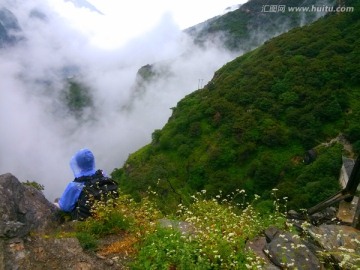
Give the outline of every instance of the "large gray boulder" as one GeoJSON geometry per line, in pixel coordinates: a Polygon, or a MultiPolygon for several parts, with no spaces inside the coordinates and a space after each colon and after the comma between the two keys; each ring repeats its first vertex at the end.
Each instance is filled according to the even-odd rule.
{"type": "Polygon", "coordinates": [[[51,203],[50,203],[40,191],[30,186],[24,185],[13,175],[8,173],[6,174],[0,175],[0,238],[8,238],[22,237],[26,235],[30,232],[38,232],[43,231],[50,227],[58,219],[56,218],[57,208],[51,203]]]}
{"type": "Polygon", "coordinates": [[[48,201],[40,191],[30,186],[20,183],[18,179],[11,174],[0,175],[0,270],[41,270],[56,269],[91,270],[106,269],[113,270],[124,269],[122,259],[118,256],[110,259],[99,257],[89,253],[84,252],[77,238],[72,237],[76,223],[71,221],[67,223],[61,221],[58,209],[50,202],[48,201]],[[66,236],[57,235],[59,231],[68,231],[73,232],[66,236]]]}
{"type": "Polygon", "coordinates": [[[276,229],[277,228],[268,228],[265,232],[267,243],[265,246],[264,251],[268,256],[271,262],[282,269],[290,269],[313,270],[322,268],[322,264],[316,256],[309,247],[309,244],[303,241],[298,235],[276,229]]]}

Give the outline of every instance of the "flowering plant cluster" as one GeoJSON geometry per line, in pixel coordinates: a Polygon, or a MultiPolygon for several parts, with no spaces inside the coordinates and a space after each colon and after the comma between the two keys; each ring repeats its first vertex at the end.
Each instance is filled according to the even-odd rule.
{"type": "MultiPolygon", "coordinates": [[[[221,192],[215,198],[211,199],[206,198],[206,191],[204,190],[192,196],[193,202],[188,205],[179,204],[176,214],[172,218],[191,225],[192,230],[182,231],[171,226],[168,228],[157,228],[153,233],[146,236],[138,253],[134,266],[140,269],[142,265],[149,268],[172,269],[260,269],[265,265],[263,259],[255,255],[251,250],[246,248],[247,241],[260,234],[269,224],[273,224],[283,228],[286,224],[285,219],[283,214],[279,212],[274,213],[265,217],[261,216],[254,208],[251,204],[239,203],[235,203],[234,197],[245,196],[245,190],[237,190],[231,195],[223,196],[221,192]]],[[[255,196],[255,202],[260,197],[255,196]]]]}

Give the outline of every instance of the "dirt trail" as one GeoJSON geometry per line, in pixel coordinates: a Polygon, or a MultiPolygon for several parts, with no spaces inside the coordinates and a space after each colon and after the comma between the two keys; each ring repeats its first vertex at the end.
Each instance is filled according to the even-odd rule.
{"type": "Polygon", "coordinates": [[[327,147],[335,143],[339,143],[343,145],[345,151],[348,152],[349,158],[353,158],[354,156],[354,154],[352,146],[348,140],[345,137],[341,132],[338,136],[332,139],[328,142],[322,143],[316,147],[322,146],[326,146],[327,147]]]}

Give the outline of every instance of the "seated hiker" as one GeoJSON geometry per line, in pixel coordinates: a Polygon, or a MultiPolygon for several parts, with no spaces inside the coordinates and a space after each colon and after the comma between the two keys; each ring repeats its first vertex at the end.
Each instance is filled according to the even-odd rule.
{"type": "Polygon", "coordinates": [[[90,150],[85,148],[78,151],[70,160],[70,166],[74,174],[75,180],[69,183],[57,203],[58,207],[65,212],[70,212],[74,219],[84,220],[91,215],[91,208],[95,201],[100,200],[105,201],[110,198],[114,198],[118,196],[118,191],[117,193],[118,186],[113,180],[106,176],[102,170],[96,170],[95,165],[95,159],[93,154],[90,150]]]}

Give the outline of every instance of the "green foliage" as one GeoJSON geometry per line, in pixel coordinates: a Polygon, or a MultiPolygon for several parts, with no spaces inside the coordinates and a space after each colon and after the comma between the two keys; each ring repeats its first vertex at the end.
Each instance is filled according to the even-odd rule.
{"type": "Polygon", "coordinates": [[[360,155],[360,140],[356,141],[353,145],[353,151],[358,155],[360,155]]]}
{"type": "Polygon", "coordinates": [[[250,204],[235,204],[234,198],[238,196],[245,196],[244,191],[238,191],[231,196],[223,197],[221,193],[212,199],[205,199],[206,190],[204,190],[192,197],[193,201],[188,207],[180,204],[176,212],[178,220],[184,220],[190,224],[193,230],[186,233],[182,233],[176,228],[165,228],[159,227],[154,231],[146,236],[139,246],[139,252],[132,266],[135,269],[232,269],[254,269],[263,267],[264,261],[245,248],[245,241],[252,239],[271,224],[280,228],[284,228],[285,224],[285,217],[275,208],[271,215],[261,216],[250,204]]]}
{"type": "Polygon", "coordinates": [[[76,236],[81,246],[84,250],[94,250],[97,248],[98,242],[94,235],[84,231],[78,231],[80,232],[76,232],[76,236]]]}
{"type": "Polygon", "coordinates": [[[317,159],[312,163],[310,165],[304,166],[295,181],[297,188],[292,191],[286,190],[290,193],[281,192],[285,196],[289,196],[294,199],[290,200],[289,207],[298,208],[308,208],[328,198],[341,189],[338,179],[339,174],[342,163],[341,155],[343,146],[336,144],[331,147],[317,150],[319,151],[317,159]]]}
{"type": "Polygon", "coordinates": [[[147,81],[151,80],[156,74],[156,73],[153,66],[151,65],[145,65],[139,69],[137,74],[138,78],[142,80],[147,81]]]}
{"type": "Polygon", "coordinates": [[[189,197],[193,193],[205,188],[211,196],[220,190],[228,194],[237,189],[246,189],[250,196],[258,193],[265,200],[269,199],[271,189],[278,188],[281,195],[289,197],[289,206],[299,208],[308,207],[338,190],[337,180],[341,163],[342,146],[323,148],[315,162],[307,166],[301,162],[305,152],[343,133],[354,145],[354,150],[359,152],[360,82],[356,75],[360,67],[358,35],[359,36],[360,22],[356,16],[360,9],[356,10],[352,13],[329,14],[310,25],[294,29],[267,42],[262,46],[230,62],[217,71],[211,81],[204,88],[194,92],[178,102],[167,124],[160,130],[154,131],[152,143],[130,155],[123,168],[113,175],[127,191],[139,200],[149,186],[160,193],[167,206],[173,206],[189,197]],[[160,178],[161,185],[156,185],[160,178]]]}
{"type": "Polygon", "coordinates": [[[88,232],[88,234],[100,237],[114,233],[115,233],[121,230],[128,229],[130,224],[129,221],[124,218],[124,216],[119,213],[114,212],[113,212],[106,217],[96,218],[90,218],[83,222],[79,224],[78,228],[80,231],[84,231],[88,232]]]}
{"type": "MultiPolygon", "coordinates": [[[[257,46],[265,39],[271,38],[272,36],[277,35],[280,31],[284,31],[288,28],[292,28],[315,21],[316,16],[310,12],[305,13],[297,12],[262,12],[264,5],[264,1],[253,0],[245,3],[239,8],[222,16],[215,17],[201,24],[201,26],[195,26],[185,30],[192,36],[197,44],[203,45],[210,40],[215,40],[219,37],[226,47],[231,50],[242,50],[247,51],[257,46]]],[[[280,5],[291,6],[309,6],[318,4],[316,0],[296,1],[298,0],[283,0],[280,5]]],[[[279,5],[278,1],[267,1],[265,5],[279,5]]],[[[331,1],[330,5],[336,1],[331,1]]]]}
{"type": "Polygon", "coordinates": [[[255,161],[253,165],[252,172],[252,179],[254,180],[256,192],[262,193],[267,190],[270,190],[276,186],[279,181],[279,177],[280,172],[278,166],[278,162],[271,155],[265,153],[260,159],[255,161]]]}
{"type": "Polygon", "coordinates": [[[99,202],[94,205],[94,211],[92,216],[81,222],[78,222],[76,226],[76,236],[84,249],[95,249],[97,246],[97,239],[111,234],[115,234],[125,230],[129,230],[132,221],[131,218],[126,217],[119,207],[116,206],[120,203],[120,199],[113,202],[109,201],[105,204],[103,202],[99,202]]]}
{"type": "Polygon", "coordinates": [[[132,253],[134,249],[133,245],[145,237],[145,236],[154,231],[155,225],[155,221],[161,218],[162,216],[156,206],[156,203],[147,197],[143,198],[140,202],[135,202],[131,196],[123,194],[119,189],[120,196],[111,203],[107,202],[107,204],[100,202],[95,204],[95,208],[92,216],[84,221],[75,223],[75,234],[83,248],[90,250],[98,250],[99,239],[109,235],[121,235],[125,243],[120,243],[120,245],[109,246],[108,249],[114,252],[120,248],[122,253],[124,250],[124,244],[129,249],[126,252],[132,253]]]}
{"type": "MultiPolygon", "coordinates": [[[[120,240],[104,246],[98,246],[99,238],[98,229],[83,222],[78,224],[76,235],[84,249],[94,251],[100,255],[105,255],[127,254],[129,265],[123,266],[134,269],[261,269],[265,267],[265,261],[250,250],[246,244],[261,235],[266,228],[274,227],[284,231],[294,230],[286,220],[286,198],[280,199],[276,189],[272,189],[270,200],[261,201],[258,195],[251,197],[251,203],[247,203],[245,199],[247,195],[244,190],[237,190],[228,195],[220,192],[214,197],[209,197],[205,189],[193,195],[188,205],[180,204],[173,208],[173,213],[167,218],[160,216],[154,200],[161,195],[150,190],[141,202],[135,202],[130,196],[121,194],[113,208],[100,206],[94,218],[98,224],[105,224],[111,214],[120,213],[132,224],[121,231],[117,233],[116,223],[111,233],[120,234],[120,240]]],[[[352,269],[356,260],[350,261],[346,257],[358,258],[353,250],[348,249],[337,251],[337,255],[343,256],[344,260],[340,264],[352,269]]],[[[309,223],[305,222],[301,225],[306,232],[309,223]]],[[[323,253],[324,257],[330,255],[332,251],[323,253]]],[[[295,251],[287,248],[286,253],[295,251]]]]}
{"type": "Polygon", "coordinates": [[[41,184],[35,181],[32,181],[26,180],[26,182],[23,182],[23,184],[29,186],[33,187],[38,190],[41,191],[45,190],[44,189],[44,185],[41,184]]]}
{"type": "Polygon", "coordinates": [[[86,108],[89,108],[93,106],[93,103],[89,88],[84,85],[81,83],[74,80],[70,80],[67,85],[67,88],[64,90],[63,95],[63,99],[65,104],[71,113],[75,115],[77,117],[81,117],[83,114],[86,108]]]}
{"type": "MultiPolygon", "coordinates": [[[[179,267],[182,269],[198,269],[202,266],[197,267],[198,258],[194,252],[194,248],[196,250],[196,243],[189,243],[182,237],[180,232],[175,231],[171,229],[165,229],[159,228],[152,234],[145,238],[140,251],[135,261],[132,265],[132,269],[150,269],[154,268],[161,269],[170,269],[179,267]]],[[[203,264],[204,269],[209,269],[210,265],[203,264]]]]}

